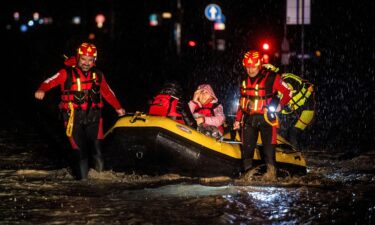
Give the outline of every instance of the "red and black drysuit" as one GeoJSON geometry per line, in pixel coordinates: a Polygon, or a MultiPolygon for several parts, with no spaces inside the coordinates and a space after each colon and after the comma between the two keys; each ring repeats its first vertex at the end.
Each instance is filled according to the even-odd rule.
{"type": "Polygon", "coordinates": [[[260,132],[266,164],[275,166],[275,147],[277,135],[277,130],[278,126],[273,126],[266,122],[264,115],[265,111],[271,100],[277,96],[279,91],[282,95],[279,104],[282,106],[286,104],[290,99],[290,91],[285,82],[281,79],[280,75],[263,67],[255,77],[246,76],[241,82],[240,92],[241,96],[239,102],[239,107],[236,116],[236,121],[242,122],[242,133],[241,138],[243,143],[241,148],[243,160],[251,164],[259,133],[260,132]]]}
{"type": "Polygon", "coordinates": [[[59,105],[63,115],[65,128],[67,126],[71,111],[69,104],[73,105],[74,111],[74,119],[72,135],[68,137],[73,150],[73,154],[72,159],[73,163],[72,167],[74,175],[77,179],[83,179],[87,177],[89,166],[89,159],[92,159],[94,168],[100,172],[103,168],[103,161],[101,155],[101,141],[103,138],[103,120],[101,114],[101,109],[103,106],[102,96],[114,109],[121,109],[122,107],[107,83],[102,72],[94,67],[86,73],[83,73],[81,69],[75,66],[71,66],[62,69],[53,76],[44,81],[38,89],[46,92],[59,84],[62,92],[61,101],[59,105]]]}
{"type": "Polygon", "coordinates": [[[158,116],[165,116],[170,118],[182,124],[185,124],[194,128],[198,127],[197,126],[196,122],[189,108],[187,103],[182,98],[182,91],[180,85],[173,83],[166,83],[162,89],[153,99],[150,104],[149,110],[148,114],[158,116]]]}
{"type": "Polygon", "coordinates": [[[165,116],[170,118],[180,123],[185,124],[185,121],[184,121],[181,113],[177,111],[177,107],[179,99],[177,97],[167,94],[157,94],[159,95],[155,96],[151,104],[150,103],[149,114],[152,115],[161,116],[165,116]]]}

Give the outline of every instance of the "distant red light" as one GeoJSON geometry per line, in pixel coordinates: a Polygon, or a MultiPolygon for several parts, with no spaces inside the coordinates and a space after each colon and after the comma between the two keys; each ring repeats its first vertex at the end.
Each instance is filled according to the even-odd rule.
{"type": "Polygon", "coordinates": [[[196,46],[196,42],[191,40],[189,42],[188,40],[188,45],[191,47],[195,47],[196,46]]]}
{"type": "Polygon", "coordinates": [[[152,26],[157,26],[158,24],[158,22],[156,21],[149,21],[149,25],[152,26]]]}
{"type": "Polygon", "coordinates": [[[269,55],[268,54],[264,54],[263,57],[263,63],[269,63],[269,55]]]}
{"type": "Polygon", "coordinates": [[[270,49],[270,45],[267,43],[263,43],[262,48],[264,50],[269,50],[270,49]]]}

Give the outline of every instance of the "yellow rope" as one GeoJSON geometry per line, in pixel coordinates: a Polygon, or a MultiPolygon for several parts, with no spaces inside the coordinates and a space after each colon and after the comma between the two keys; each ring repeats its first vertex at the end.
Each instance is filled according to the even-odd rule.
{"type": "Polygon", "coordinates": [[[69,106],[70,114],[68,122],[66,129],[66,135],[69,137],[73,136],[72,135],[73,130],[74,118],[74,108],[72,103],[70,102],[69,101],[69,106]]]}

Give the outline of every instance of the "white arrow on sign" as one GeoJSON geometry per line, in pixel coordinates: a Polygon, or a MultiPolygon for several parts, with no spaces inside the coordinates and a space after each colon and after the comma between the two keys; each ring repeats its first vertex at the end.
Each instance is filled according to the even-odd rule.
{"type": "Polygon", "coordinates": [[[211,7],[209,10],[211,20],[215,20],[216,16],[217,10],[215,7],[211,7]]]}
{"type": "Polygon", "coordinates": [[[213,21],[217,20],[220,15],[221,15],[221,9],[218,5],[214,4],[208,4],[210,5],[206,6],[205,11],[205,15],[208,20],[213,21]]]}

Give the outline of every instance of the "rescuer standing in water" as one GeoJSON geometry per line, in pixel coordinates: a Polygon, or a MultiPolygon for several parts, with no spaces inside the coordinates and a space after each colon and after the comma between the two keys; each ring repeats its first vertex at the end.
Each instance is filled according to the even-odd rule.
{"type": "Polygon", "coordinates": [[[288,103],[291,97],[291,92],[286,83],[282,80],[280,75],[271,70],[262,67],[262,57],[259,51],[252,50],[245,53],[243,60],[243,65],[246,71],[246,75],[241,80],[239,106],[233,128],[238,130],[242,123],[242,136],[241,134],[242,145],[241,149],[242,151],[243,167],[244,171],[252,167],[252,161],[259,133],[261,137],[267,170],[263,177],[264,180],[273,181],[277,178],[275,160],[275,147],[277,135],[277,129],[279,126],[276,112],[280,111],[281,107],[288,103]]]}
{"type": "Polygon", "coordinates": [[[96,46],[90,43],[82,43],[77,50],[77,55],[68,59],[64,62],[65,67],[61,69],[54,75],[43,82],[35,93],[35,98],[42,101],[47,91],[59,85],[62,92],[59,107],[62,113],[66,130],[66,134],[72,147],[71,158],[73,176],[78,180],[87,179],[90,162],[93,161],[93,168],[100,172],[103,170],[103,161],[101,153],[101,141],[103,138],[103,120],[101,114],[101,110],[103,106],[102,97],[114,108],[119,116],[125,115],[125,111],[117,99],[114,93],[106,82],[103,72],[96,68],[97,51],[96,46]]]}

